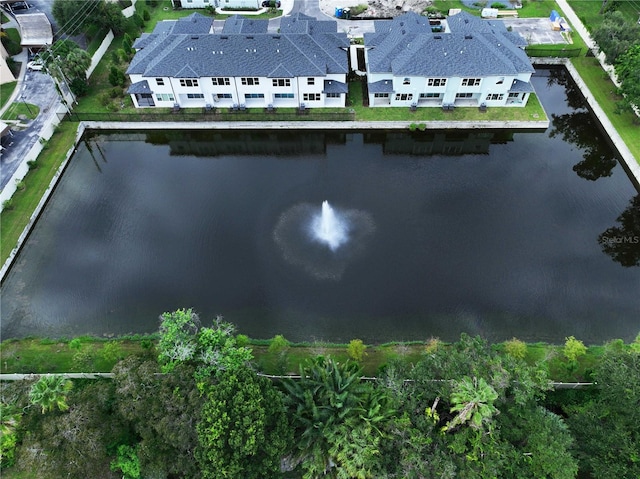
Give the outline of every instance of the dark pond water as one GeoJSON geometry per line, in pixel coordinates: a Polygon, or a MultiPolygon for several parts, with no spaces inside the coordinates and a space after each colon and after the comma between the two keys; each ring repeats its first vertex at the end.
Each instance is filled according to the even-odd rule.
{"type": "Polygon", "coordinates": [[[119,334],[156,331],[160,313],[182,307],[194,307],[205,320],[220,314],[246,334],[263,339],[282,333],[289,339],[347,341],[355,337],[372,342],[429,338],[456,339],[462,331],[498,340],[515,336],[528,340],[563,341],[568,334],[593,343],[616,337],[630,339],[640,331],[640,244],[634,243],[638,201],[634,188],[570,83],[557,71],[541,71],[533,82],[554,122],[547,132],[337,132],[303,131],[109,133],[86,136],[2,289],[2,339],[31,335],[119,334]],[[349,241],[333,252],[311,241],[305,229],[325,198],[351,226],[349,241]]]}

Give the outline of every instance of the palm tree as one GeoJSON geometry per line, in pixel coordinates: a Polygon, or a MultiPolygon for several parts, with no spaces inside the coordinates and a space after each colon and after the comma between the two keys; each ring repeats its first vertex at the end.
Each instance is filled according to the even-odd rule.
{"type": "Polygon", "coordinates": [[[48,411],[53,411],[56,407],[61,411],[67,411],[69,407],[66,402],[67,394],[71,391],[73,384],[70,380],[66,379],[62,376],[47,375],[41,377],[37,382],[32,385],[29,394],[29,398],[32,404],[41,406],[43,414],[48,411]]]}
{"type": "Polygon", "coordinates": [[[499,411],[493,406],[493,402],[499,397],[494,388],[486,382],[483,378],[469,377],[465,376],[456,384],[451,396],[451,400],[452,406],[450,411],[459,413],[448,423],[446,427],[447,432],[462,424],[469,422],[472,428],[478,429],[495,414],[499,411]]]}
{"type": "Polygon", "coordinates": [[[0,438],[14,434],[21,418],[21,412],[19,408],[13,404],[7,404],[0,400],[0,438]]]}
{"type": "Polygon", "coordinates": [[[377,446],[382,436],[378,427],[391,413],[386,397],[374,390],[371,384],[361,382],[359,366],[350,362],[338,363],[329,358],[319,356],[301,368],[301,380],[285,382],[299,449],[299,457],[303,462],[306,478],[327,477],[373,477],[378,454],[377,446]]]}

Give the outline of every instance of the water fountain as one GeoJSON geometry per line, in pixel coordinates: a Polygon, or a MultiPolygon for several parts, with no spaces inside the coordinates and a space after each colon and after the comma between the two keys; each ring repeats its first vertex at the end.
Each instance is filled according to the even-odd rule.
{"type": "Polygon", "coordinates": [[[358,258],[365,251],[368,239],[375,230],[373,219],[369,213],[359,210],[333,208],[325,199],[319,212],[318,206],[308,203],[299,203],[285,211],[280,217],[274,230],[274,239],[280,248],[286,261],[301,268],[318,279],[340,280],[349,263],[358,258]]]}
{"type": "Polygon", "coordinates": [[[339,247],[348,241],[348,234],[349,230],[348,225],[336,213],[326,199],[322,204],[321,213],[315,216],[311,224],[311,233],[313,239],[329,247],[332,251],[336,251],[339,247]]]}

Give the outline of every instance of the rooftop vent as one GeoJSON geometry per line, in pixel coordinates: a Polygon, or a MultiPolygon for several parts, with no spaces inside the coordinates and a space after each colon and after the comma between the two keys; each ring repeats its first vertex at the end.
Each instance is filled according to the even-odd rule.
{"type": "Polygon", "coordinates": [[[463,37],[466,39],[473,39],[473,35],[469,34],[467,34],[463,37]]]}
{"type": "Polygon", "coordinates": [[[440,35],[434,35],[434,37],[432,38],[437,39],[442,39],[442,36],[440,35]]]}
{"type": "Polygon", "coordinates": [[[221,38],[219,39],[221,39],[225,40],[229,38],[228,36],[224,35],[219,37],[221,38]]]}
{"type": "Polygon", "coordinates": [[[191,38],[193,40],[195,40],[199,39],[199,36],[195,35],[192,35],[191,38]]]}
{"type": "Polygon", "coordinates": [[[254,37],[252,36],[247,36],[246,39],[254,39],[254,37]]]}

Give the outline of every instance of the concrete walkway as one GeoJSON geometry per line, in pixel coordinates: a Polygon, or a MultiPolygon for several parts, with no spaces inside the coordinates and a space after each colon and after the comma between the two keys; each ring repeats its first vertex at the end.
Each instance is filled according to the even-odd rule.
{"type": "MultiPolygon", "coordinates": [[[[408,130],[411,124],[422,124],[429,130],[456,129],[545,129],[549,126],[549,119],[545,119],[538,121],[365,121],[299,121],[277,122],[262,122],[259,127],[261,130],[270,129],[276,130],[285,129],[344,130],[397,129],[408,130]]],[[[256,130],[256,121],[243,121],[223,122],[219,121],[209,122],[91,122],[81,122],[83,129],[108,130],[155,130],[159,129],[168,130],[198,130],[213,129],[256,130]]]]}

